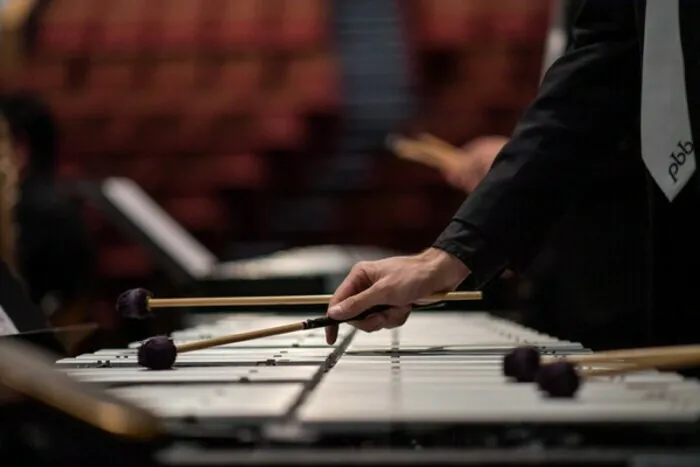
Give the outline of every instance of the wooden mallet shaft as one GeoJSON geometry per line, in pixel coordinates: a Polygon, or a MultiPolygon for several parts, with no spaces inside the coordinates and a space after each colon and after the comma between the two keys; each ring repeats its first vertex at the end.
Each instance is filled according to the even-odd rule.
{"type": "MultiPolygon", "coordinates": [[[[364,319],[373,314],[389,309],[388,306],[380,305],[369,309],[359,315],[348,320],[342,321],[337,320],[324,316],[290,324],[224,336],[178,345],[176,347],[178,353],[201,350],[218,346],[236,343],[253,340],[261,338],[307,330],[321,328],[350,321],[359,321],[364,319]]],[[[421,308],[420,304],[417,308],[421,308]]]]}
{"type": "Polygon", "coordinates": [[[391,135],[387,140],[387,145],[390,150],[395,153],[398,157],[427,165],[436,169],[448,172],[455,170],[458,160],[458,149],[430,135],[425,135],[420,139],[413,139],[398,135],[391,135]]]}
{"type": "Polygon", "coordinates": [[[578,390],[583,379],[616,376],[648,370],[678,369],[696,366],[700,364],[700,355],[696,354],[691,356],[686,354],[675,355],[665,354],[654,359],[650,358],[642,361],[629,363],[608,362],[596,367],[587,367],[581,364],[577,365],[564,359],[540,366],[537,372],[535,379],[540,390],[546,393],[551,397],[564,398],[573,397],[578,390]]]}
{"type": "Polygon", "coordinates": [[[627,349],[623,349],[608,351],[596,352],[591,354],[579,355],[574,355],[563,357],[555,357],[547,356],[541,358],[543,364],[563,359],[571,363],[580,364],[637,362],[641,363],[645,361],[654,361],[668,357],[672,359],[699,356],[700,354],[700,345],[684,345],[680,346],[673,346],[627,349]]]}
{"type": "Polygon", "coordinates": [[[305,327],[304,322],[299,322],[260,330],[250,331],[198,341],[177,345],[176,347],[178,354],[180,353],[210,348],[218,346],[242,342],[267,337],[284,334],[310,329],[305,327]]]}
{"type": "MultiPolygon", "coordinates": [[[[290,305],[327,305],[330,301],[333,295],[294,295],[296,296],[224,297],[180,298],[148,298],[147,303],[149,309],[175,307],[210,307],[233,306],[267,306],[290,305]]],[[[453,292],[445,294],[436,294],[421,300],[417,303],[455,301],[482,300],[482,293],[478,291],[470,291],[468,292],[453,292]]]]}
{"type": "MultiPolygon", "coordinates": [[[[324,316],[290,324],[258,330],[251,331],[208,339],[179,345],[176,348],[178,353],[204,349],[224,345],[242,342],[267,337],[300,331],[320,328],[342,323],[342,322],[362,320],[373,314],[386,310],[391,307],[381,305],[373,307],[357,316],[345,321],[340,321],[324,316]]],[[[421,301],[433,301],[435,300],[444,301],[449,299],[443,297],[452,296],[470,292],[455,292],[451,294],[436,295],[431,299],[426,299],[421,301]]],[[[421,305],[417,305],[416,308],[421,308],[421,305]]]]}
{"type": "Polygon", "coordinates": [[[646,359],[634,362],[616,363],[611,363],[606,367],[593,368],[582,366],[579,370],[582,375],[587,377],[602,376],[612,376],[647,370],[660,370],[681,369],[700,365],[700,353],[693,354],[682,353],[675,355],[663,355],[653,358],[648,356],[646,359]]]}

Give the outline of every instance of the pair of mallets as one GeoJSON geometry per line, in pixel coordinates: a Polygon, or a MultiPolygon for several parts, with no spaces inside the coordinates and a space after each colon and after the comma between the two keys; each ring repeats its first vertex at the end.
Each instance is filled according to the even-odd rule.
{"type": "MultiPolygon", "coordinates": [[[[231,297],[177,298],[161,299],[153,298],[152,293],[144,289],[132,289],[121,294],[117,301],[117,311],[125,317],[141,319],[151,316],[152,310],[157,308],[180,307],[231,307],[318,305],[328,305],[332,295],[275,296],[271,297],[231,297]]],[[[270,328],[223,336],[177,345],[167,336],[157,336],[147,340],[138,348],[138,360],[140,365],[155,370],[171,369],[178,354],[198,350],[300,331],[326,327],[338,324],[342,322],[324,316],[270,328]]],[[[437,302],[479,300],[483,297],[480,291],[467,291],[432,295],[421,300],[414,308],[434,306],[437,302]]],[[[373,314],[388,309],[388,306],[376,306],[347,321],[356,321],[364,319],[373,314]]]]}
{"type": "Polygon", "coordinates": [[[551,397],[560,398],[571,398],[576,394],[583,380],[594,377],[619,375],[648,370],[675,370],[693,367],[700,365],[700,345],[675,346],[622,349],[559,357],[542,355],[536,347],[526,346],[515,348],[503,357],[503,375],[518,382],[535,382],[542,391],[551,397]]]}

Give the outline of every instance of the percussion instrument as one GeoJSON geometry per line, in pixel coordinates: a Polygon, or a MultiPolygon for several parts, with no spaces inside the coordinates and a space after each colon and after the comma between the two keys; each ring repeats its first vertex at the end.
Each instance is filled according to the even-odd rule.
{"type": "MultiPolygon", "coordinates": [[[[700,383],[671,372],[644,370],[613,376],[590,376],[572,399],[550,398],[533,383],[517,383],[503,375],[503,357],[515,347],[532,346],[544,357],[591,355],[583,345],[542,334],[490,314],[416,310],[402,328],[366,334],[342,325],[336,346],[326,346],[322,328],[191,351],[180,355],[172,370],[152,371],[140,367],[136,358],[140,342],[131,343],[127,349],[108,349],[56,361],[56,369],[83,383],[105,387],[108,393],[155,414],[168,429],[174,441],[158,455],[162,465],[284,465],[299,464],[370,465],[412,462],[407,459],[444,465],[550,463],[559,465],[607,462],[620,465],[654,458],[650,450],[677,456],[700,452],[697,422],[700,415],[700,383]]],[[[190,327],[170,335],[177,346],[208,339],[287,324],[296,320],[319,317],[281,312],[267,314],[257,306],[254,313],[202,315],[190,327]]]]}

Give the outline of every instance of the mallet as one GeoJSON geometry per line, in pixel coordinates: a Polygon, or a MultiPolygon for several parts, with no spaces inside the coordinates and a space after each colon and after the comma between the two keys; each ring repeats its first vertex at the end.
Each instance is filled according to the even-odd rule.
{"type": "Polygon", "coordinates": [[[665,355],[629,363],[612,363],[598,368],[581,366],[577,367],[575,363],[564,360],[556,361],[542,365],[537,372],[535,379],[539,389],[550,397],[555,398],[573,398],[584,380],[594,377],[615,376],[647,370],[665,370],[689,368],[700,365],[700,354],[691,355],[683,353],[676,355],[665,355]]]}
{"type": "MultiPolygon", "coordinates": [[[[164,299],[154,298],[151,292],[142,288],[127,290],[118,297],[116,305],[117,312],[128,318],[142,319],[151,316],[153,309],[158,308],[187,307],[221,307],[228,306],[233,307],[295,305],[327,305],[333,295],[308,295],[274,296],[228,297],[178,298],[168,298],[164,299]]],[[[430,302],[481,300],[482,294],[478,291],[470,291],[466,292],[453,292],[445,294],[437,294],[420,301],[419,304],[430,302]]]]}
{"type": "Polygon", "coordinates": [[[390,135],[386,140],[386,146],[400,158],[423,164],[433,168],[447,172],[451,172],[458,169],[457,165],[460,159],[458,149],[443,141],[431,135],[424,134],[418,139],[411,138],[400,135],[390,135]]]}
{"type": "MultiPolygon", "coordinates": [[[[372,314],[387,310],[389,306],[376,306],[351,319],[343,321],[334,320],[326,316],[310,319],[286,325],[229,335],[177,345],[167,336],[156,336],[145,341],[138,349],[138,363],[142,366],[154,370],[164,370],[172,368],[178,354],[198,350],[224,345],[306,330],[321,328],[349,321],[358,321],[366,318],[372,314]]],[[[419,305],[414,308],[428,307],[432,305],[419,305]]]]}
{"type": "Polygon", "coordinates": [[[505,377],[511,378],[519,382],[534,382],[539,368],[548,363],[564,361],[574,364],[610,364],[654,362],[663,357],[669,357],[673,359],[685,357],[694,357],[700,354],[700,345],[684,345],[682,346],[671,346],[613,350],[581,355],[573,355],[560,357],[550,356],[542,356],[538,348],[531,346],[523,346],[515,348],[505,355],[503,361],[503,373],[505,377]]]}

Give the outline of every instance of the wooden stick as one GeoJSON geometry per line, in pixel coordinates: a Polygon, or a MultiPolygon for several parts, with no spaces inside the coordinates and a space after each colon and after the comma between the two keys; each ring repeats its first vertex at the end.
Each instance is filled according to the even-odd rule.
{"type": "Polygon", "coordinates": [[[459,148],[429,133],[420,133],[418,136],[418,140],[431,147],[437,150],[441,150],[455,157],[459,148]]]}
{"type": "Polygon", "coordinates": [[[607,367],[600,368],[590,368],[584,367],[580,368],[580,373],[584,376],[588,377],[601,376],[613,376],[647,370],[663,370],[680,369],[692,367],[700,365],[700,353],[694,355],[666,356],[661,356],[633,363],[613,364],[607,367]]]}
{"type": "Polygon", "coordinates": [[[654,361],[657,359],[666,357],[673,358],[680,358],[691,357],[700,355],[700,345],[684,345],[680,346],[673,346],[627,349],[598,352],[582,355],[574,355],[563,357],[544,356],[542,360],[544,364],[562,359],[571,363],[585,364],[588,363],[610,363],[654,361]]]}
{"type": "Polygon", "coordinates": [[[387,141],[387,145],[398,157],[420,163],[441,170],[449,172],[455,170],[458,159],[457,147],[448,148],[448,143],[438,144],[423,135],[422,140],[417,140],[400,136],[390,136],[387,141]]]}
{"type": "Polygon", "coordinates": [[[183,344],[176,346],[177,352],[179,353],[205,349],[223,345],[232,344],[267,337],[289,333],[305,330],[304,322],[289,324],[261,330],[250,331],[226,336],[222,336],[214,338],[183,344]]]}
{"type": "Polygon", "coordinates": [[[321,328],[350,321],[357,321],[362,320],[373,314],[386,310],[389,307],[380,305],[369,309],[357,316],[347,320],[336,320],[326,316],[308,319],[300,322],[259,330],[251,331],[208,339],[189,343],[176,346],[177,353],[204,349],[229,344],[300,331],[321,328]]]}
{"type": "MultiPolygon", "coordinates": [[[[333,295],[328,294],[324,295],[271,296],[233,297],[213,297],[191,298],[172,298],[166,299],[148,298],[148,309],[171,307],[207,307],[230,306],[265,306],[288,305],[324,305],[329,303],[333,295]]],[[[478,291],[470,291],[468,292],[453,292],[445,294],[436,294],[419,301],[419,303],[424,303],[448,301],[482,300],[482,293],[478,291]]]]}

